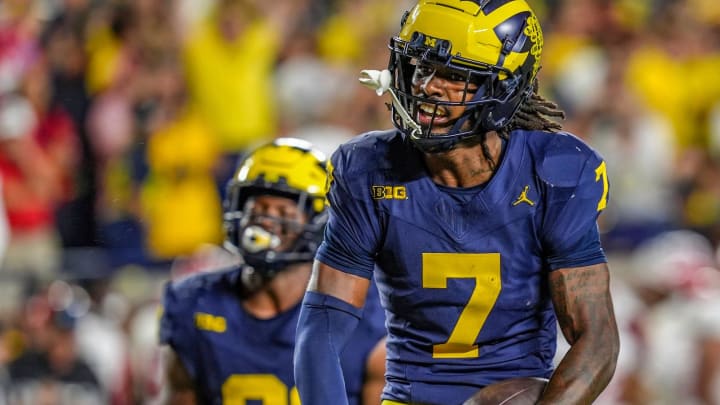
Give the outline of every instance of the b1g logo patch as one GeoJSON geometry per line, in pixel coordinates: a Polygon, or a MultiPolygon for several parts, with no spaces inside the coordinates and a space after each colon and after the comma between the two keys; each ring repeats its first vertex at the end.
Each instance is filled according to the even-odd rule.
{"type": "Polygon", "coordinates": [[[385,199],[393,199],[400,200],[407,199],[407,192],[405,186],[372,186],[371,188],[372,198],[376,200],[385,199]]]}
{"type": "Polygon", "coordinates": [[[195,324],[198,329],[205,330],[218,333],[224,333],[227,328],[227,323],[225,318],[221,316],[216,316],[208,313],[196,312],[194,318],[195,316],[195,324]]]}

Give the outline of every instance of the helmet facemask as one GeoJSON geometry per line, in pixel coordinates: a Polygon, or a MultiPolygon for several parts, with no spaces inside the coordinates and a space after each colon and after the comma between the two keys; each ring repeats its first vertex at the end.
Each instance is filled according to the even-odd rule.
{"type": "Polygon", "coordinates": [[[439,50],[420,45],[424,41],[423,34],[416,33],[414,41],[406,42],[393,37],[390,44],[391,56],[389,68],[393,78],[393,88],[402,105],[417,122],[421,105],[426,112],[431,112],[430,125],[421,125],[422,132],[415,131],[402,120],[394,105],[393,108],[393,121],[395,126],[402,131],[424,152],[438,152],[452,149],[459,143],[505,126],[513,114],[504,114],[498,118],[494,112],[511,102],[517,110],[521,102],[515,102],[528,96],[532,89],[531,85],[522,90],[519,85],[523,81],[507,69],[461,58],[456,56],[450,56],[439,50]],[[459,101],[441,100],[418,91],[418,72],[429,71],[419,74],[429,80],[433,74],[441,74],[448,80],[456,81],[463,93],[459,101]],[[463,114],[454,120],[454,125],[446,132],[432,132],[438,112],[452,107],[465,107],[463,114]]]}
{"type": "Polygon", "coordinates": [[[225,221],[227,233],[226,248],[242,256],[246,266],[243,276],[246,287],[259,287],[271,279],[279,272],[294,264],[312,261],[316,250],[322,239],[322,231],[326,221],[326,213],[316,214],[308,206],[310,198],[306,193],[293,194],[266,190],[258,188],[251,190],[240,190],[234,198],[235,202],[225,215],[225,221]],[[297,204],[297,215],[293,217],[282,217],[274,215],[265,215],[256,213],[253,207],[257,198],[264,195],[282,197],[291,200],[297,204]]]}
{"type": "Polygon", "coordinates": [[[389,47],[391,54],[388,68],[391,77],[390,90],[397,99],[392,106],[393,124],[424,152],[442,152],[453,148],[458,144],[474,138],[480,140],[489,132],[505,128],[524,100],[531,95],[539,64],[539,58],[542,47],[542,35],[534,13],[523,0],[494,0],[477,3],[459,0],[420,0],[416,6],[403,17],[401,31],[390,40],[389,47]],[[441,73],[447,81],[464,88],[464,93],[451,101],[419,90],[413,79],[417,69],[441,73]],[[462,115],[454,118],[451,126],[443,125],[439,128],[433,128],[442,111],[459,107],[465,108],[462,115]],[[423,124],[418,128],[420,105],[430,117],[423,117],[423,124]]]}

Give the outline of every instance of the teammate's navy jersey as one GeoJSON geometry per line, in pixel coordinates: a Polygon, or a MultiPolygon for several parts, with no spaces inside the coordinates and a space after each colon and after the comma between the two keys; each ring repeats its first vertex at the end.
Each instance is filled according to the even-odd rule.
{"type": "MultiPolygon", "coordinates": [[[[210,404],[232,403],[237,404],[281,404],[296,405],[300,403],[293,375],[293,356],[296,328],[301,304],[271,319],[258,319],[244,310],[237,292],[239,269],[222,272],[199,274],[179,282],[168,283],[165,289],[160,330],[160,341],[171,346],[177,354],[195,382],[199,403],[210,404]]],[[[359,404],[367,357],[370,351],[385,334],[384,315],[375,292],[370,294],[358,329],[341,357],[350,404],[359,404]]]]}
{"type": "Polygon", "coordinates": [[[496,173],[487,184],[467,190],[436,186],[429,176],[419,152],[396,131],[367,133],[343,145],[333,154],[329,191],[330,217],[317,258],[324,263],[348,273],[369,278],[374,272],[388,324],[388,358],[384,399],[432,404],[459,404],[483,386],[501,379],[519,376],[550,376],[556,340],[556,320],[548,292],[547,273],[555,269],[583,266],[605,262],[597,230],[597,216],[607,203],[608,185],[604,161],[578,138],[566,133],[551,133],[515,130],[511,134],[496,173]]]}

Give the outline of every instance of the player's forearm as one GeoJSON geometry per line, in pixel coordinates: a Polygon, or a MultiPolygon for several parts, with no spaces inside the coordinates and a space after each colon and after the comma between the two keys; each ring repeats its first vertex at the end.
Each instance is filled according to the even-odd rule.
{"type": "Polygon", "coordinates": [[[619,337],[609,287],[609,274],[606,264],[600,264],[577,268],[555,270],[549,276],[549,284],[557,319],[565,337],[571,346],[551,378],[540,402],[542,404],[590,404],[605,388],[613,375],[619,351],[619,337]]]}
{"type": "Polygon", "coordinates": [[[547,386],[539,404],[591,404],[607,386],[611,379],[615,369],[619,346],[617,342],[617,336],[613,336],[612,330],[595,336],[590,334],[579,338],[567,353],[556,369],[547,386]]]}

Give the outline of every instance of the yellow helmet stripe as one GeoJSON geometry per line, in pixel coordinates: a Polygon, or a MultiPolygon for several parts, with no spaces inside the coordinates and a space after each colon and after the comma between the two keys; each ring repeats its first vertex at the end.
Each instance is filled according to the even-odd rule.
{"type": "MultiPolygon", "coordinates": [[[[527,11],[527,5],[522,1],[512,1],[502,6],[486,15],[482,13],[487,21],[478,24],[484,26],[496,27],[506,20],[520,13],[527,11]]],[[[502,44],[502,38],[498,38],[494,30],[487,30],[483,31],[476,31],[475,42],[486,44],[491,44],[500,50],[502,44]]],[[[513,72],[526,61],[528,56],[528,52],[511,52],[505,59],[502,66],[513,72]]],[[[495,63],[498,61],[487,61],[490,63],[495,63]]]]}
{"type": "Polygon", "coordinates": [[[489,14],[483,14],[490,19],[491,23],[489,26],[496,26],[511,17],[515,15],[528,10],[527,4],[526,6],[523,1],[511,1],[490,12],[489,14]]]}

